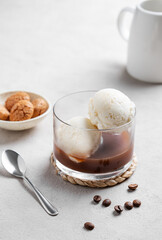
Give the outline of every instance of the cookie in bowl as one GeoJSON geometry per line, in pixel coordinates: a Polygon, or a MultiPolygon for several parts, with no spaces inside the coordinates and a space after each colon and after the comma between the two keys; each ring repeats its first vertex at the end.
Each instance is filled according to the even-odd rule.
{"type": "Polygon", "coordinates": [[[39,116],[45,112],[48,108],[48,105],[46,101],[42,98],[37,98],[33,100],[32,103],[34,108],[34,112],[32,117],[34,118],[35,117],[39,116]]]}
{"type": "Polygon", "coordinates": [[[33,115],[34,109],[33,104],[29,101],[25,100],[21,100],[19,101],[15,104],[13,106],[10,113],[10,118],[9,116],[10,121],[21,121],[30,119],[33,115]]]}
{"type": "Polygon", "coordinates": [[[49,101],[47,99],[40,95],[32,92],[20,91],[11,91],[13,92],[8,92],[0,93],[0,128],[6,129],[9,130],[18,131],[27,129],[31,128],[35,126],[43,119],[47,116],[51,109],[51,105],[49,101]]]}
{"type": "Polygon", "coordinates": [[[6,107],[8,111],[12,111],[11,110],[14,105],[15,104],[21,100],[26,100],[30,101],[30,97],[29,94],[28,94],[25,92],[17,92],[13,94],[6,99],[5,103],[5,107],[6,107]]]}
{"type": "Polygon", "coordinates": [[[8,110],[2,105],[0,103],[0,120],[8,120],[10,114],[8,110]]]}

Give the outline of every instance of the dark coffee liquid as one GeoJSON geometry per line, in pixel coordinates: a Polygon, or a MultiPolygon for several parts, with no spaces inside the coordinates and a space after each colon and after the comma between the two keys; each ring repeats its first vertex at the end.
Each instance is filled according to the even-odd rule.
{"type": "Polygon", "coordinates": [[[69,156],[55,144],[54,149],[55,156],[57,160],[65,166],[74,170],[87,173],[104,173],[111,172],[115,171],[119,169],[129,162],[131,160],[133,153],[133,143],[131,138],[128,132],[124,132],[120,134],[118,134],[102,133],[102,140],[100,145],[97,151],[89,157],[87,158],[80,158],[73,156],[69,156]],[[70,159],[74,158],[74,161],[70,159]]]}

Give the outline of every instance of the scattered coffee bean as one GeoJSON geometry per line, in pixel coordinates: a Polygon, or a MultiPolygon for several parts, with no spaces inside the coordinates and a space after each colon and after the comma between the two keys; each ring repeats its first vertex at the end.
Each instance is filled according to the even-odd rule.
{"type": "Polygon", "coordinates": [[[123,210],[123,207],[120,205],[116,205],[114,208],[116,212],[120,214],[123,210]]]}
{"type": "Polygon", "coordinates": [[[131,184],[127,186],[129,187],[128,188],[132,190],[135,190],[138,186],[138,184],[131,184]]]}
{"type": "Polygon", "coordinates": [[[84,227],[88,230],[93,230],[95,226],[94,225],[94,224],[90,222],[86,222],[84,225],[84,227]]]}
{"type": "Polygon", "coordinates": [[[102,205],[106,207],[110,206],[111,202],[111,200],[109,199],[105,199],[102,203],[102,205]]]}
{"type": "Polygon", "coordinates": [[[134,207],[139,207],[141,205],[141,201],[137,199],[136,198],[133,202],[134,207]]]}
{"type": "Polygon", "coordinates": [[[126,201],[124,205],[126,209],[131,210],[133,208],[133,204],[129,201],[127,201],[127,203],[126,201]]]}
{"type": "Polygon", "coordinates": [[[99,195],[95,195],[93,198],[93,199],[95,203],[99,203],[101,200],[101,196],[99,195]]]}

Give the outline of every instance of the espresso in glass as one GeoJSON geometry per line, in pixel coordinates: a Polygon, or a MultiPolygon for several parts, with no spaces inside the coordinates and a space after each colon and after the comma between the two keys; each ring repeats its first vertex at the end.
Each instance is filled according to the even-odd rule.
{"type": "MultiPolygon", "coordinates": [[[[134,145],[134,131],[135,123],[134,119],[127,123],[121,126],[110,129],[105,129],[101,130],[97,129],[92,131],[99,131],[101,135],[100,142],[98,147],[90,156],[86,157],[81,157],[78,155],[66,153],[65,149],[62,147],[60,147],[57,140],[59,136],[58,137],[57,131],[61,125],[66,124],[66,119],[69,119],[80,114],[81,109],[87,107],[87,103],[92,94],[93,96],[94,94],[93,90],[92,92],[81,92],[74,94],[68,95],[61,99],[55,104],[54,109],[54,156],[57,167],[66,174],[83,179],[93,180],[96,179],[104,179],[116,176],[128,169],[131,164],[133,155],[134,145]],[[80,99],[80,109],[73,103],[77,103],[80,99]],[[70,106],[71,112],[68,111],[70,106]]],[[[81,129],[81,131],[91,131],[90,129],[81,129]]],[[[81,113],[84,116],[87,109],[81,113]]],[[[74,126],[68,126],[71,128],[74,126]]],[[[70,145],[70,138],[69,143],[70,145]]]]}
{"type": "Polygon", "coordinates": [[[116,171],[125,165],[132,159],[133,151],[133,141],[131,137],[127,131],[125,131],[120,134],[115,134],[104,132],[102,133],[101,142],[101,143],[98,148],[97,151],[87,158],[81,158],[77,157],[74,155],[69,155],[67,154],[55,144],[54,149],[54,153],[58,161],[68,168],[78,171],[88,173],[103,173],[116,171]]]}

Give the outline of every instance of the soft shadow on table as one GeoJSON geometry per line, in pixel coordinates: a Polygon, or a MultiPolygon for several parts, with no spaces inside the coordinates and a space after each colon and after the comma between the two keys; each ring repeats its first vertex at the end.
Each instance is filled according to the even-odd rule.
{"type": "Polygon", "coordinates": [[[30,185],[27,185],[23,179],[15,177],[10,174],[4,169],[2,165],[0,167],[0,179],[1,177],[8,178],[12,181],[13,180],[19,181],[19,182],[23,189],[27,191],[28,193],[32,195],[35,200],[40,204],[37,198],[34,193],[29,186],[30,185]]]}
{"type": "Polygon", "coordinates": [[[32,128],[27,130],[21,131],[12,131],[1,129],[0,130],[0,145],[6,145],[13,142],[20,141],[20,140],[22,141],[29,135],[36,130],[34,129],[36,128],[32,128]]]}
{"type": "Polygon", "coordinates": [[[83,195],[85,193],[86,195],[87,191],[94,193],[92,192],[96,192],[96,189],[98,188],[92,188],[76,185],[72,184],[69,182],[63,180],[61,176],[57,175],[54,167],[49,160],[49,164],[47,168],[42,174],[42,181],[45,181],[47,185],[51,187],[52,188],[59,190],[60,188],[62,191],[69,192],[74,195],[75,195],[82,190],[83,195]]]}
{"type": "Polygon", "coordinates": [[[2,177],[9,178],[13,178],[13,176],[8,173],[3,167],[4,166],[0,165],[0,179],[2,177]]]}
{"type": "MultiPolygon", "coordinates": [[[[104,188],[92,188],[84,186],[76,185],[72,184],[69,182],[63,180],[60,176],[56,174],[54,167],[49,160],[49,163],[46,169],[43,169],[43,172],[40,172],[40,176],[41,182],[39,180],[39,185],[35,184],[41,192],[50,200],[49,193],[45,194],[43,190],[41,189],[46,188],[53,189],[53,191],[52,191],[54,194],[60,191],[60,189],[65,196],[70,193],[70,195],[75,195],[75,196],[79,194],[83,195],[92,194],[92,196],[96,194],[100,194],[101,191],[110,189],[108,187],[104,188]]],[[[21,192],[26,191],[40,204],[38,200],[33,191],[27,183],[22,179],[17,178],[11,175],[1,166],[0,167],[0,178],[9,178],[11,182],[12,181],[14,180],[19,181],[19,182],[23,189],[21,192]]],[[[112,187],[114,188],[118,188],[120,184],[118,185],[112,187]]],[[[89,204],[94,204],[94,202],[90,200],[89,204]]],[[[48,191],[46,192],[50,192],[52,190],[48,191]]]]}
{"type": "Polygon", "coordinates": [[[124,91],[126,89],[132,91],[136,91],[140,90],[141,91],[145,89],[152,88],[156,88],[160,85],[162,85],[162,83],[154,83],[144,82],[136,79],[129,75],[124,64],[117,62],[104,62],[106,61],[102,62],[97,70],[95,68],[95,80],[97,84],[103,88],[111,87],[119,89],[117,88],[119,88],[124,91]]]}
{"type": "MultiPolygon", "coordinates": [[[[47,168],[41,173],[41,177],[42,181],[43,182],[52,189],[55,189],[56,191],[56,192],[60,190],[65,193],[65,195],[70,192],[71,195],[77,195],[81,193],[86,195],[87,193],[91,193],[95,195],[96,193],[100,194],[98,193],[104,190],[104,189],[107,190],[111,188],[111,187],[101,188],[92,188],[84,186],[76,185],[69,182],[63,180],[61,176],[57,175],[54,167],[49,160],[49,164],[47,168]]],[[[118,188],[120,184],[117,185],[112,188],[118,188]]]]}
{"type": "Polygon", "coordinates": [[[148,88],[157,87],[157,85],[162,85],[162,83],[156,83],[144,82],[134,78],[128,74],[128,73],[125,66],[123,65],[118,65],[117,63],[117,68],[119,68],[119,81],[123,84],[128,86],[126,87],[137,88],[135,89],[142,88],[148,88]]]}
{"type": "MultiPolygon", "coordinates": [[[[94,191],[95,193],[97,188],[91,188],[83,187],[78,185],[74,185],[68,182],[64,181],[61,177],[57,175],[53,166],[49,159],[49,163],[46,169],[43,169],[43,172],[39,173],[41,174],[41,177],[40,177],[42,185],[44,185],[51,188],[52,190],[53,188],[56,192],[60,190],[66,194],[68,192],[70,192],[70,194],[76,195],[80,192],[82,192],[82,194],[87,194],[87,192],[91,192],[93,194],[94,191]]],[[[23,189],[33,196],[35,200],[36,200],[39,202],[35,196],[35,195],[28,185],[21,179],[15,177],[11,175],[3,168],[2,163],[0,166],[0,178],[7,178],[11,180],[9,181],[19,181],[19,182],[23,189]]],[[[40,192],[43,187],[41,189],[41,184],[39,184],[38,189],[40,189],[40,192]]],[[[99,188],[98,191],[100,190],[99,188]]]]}
{"type": "MultiPolygon", "coordinates": [[[[66,196],[68,192],[69,193],[72,195],[78,195],[78,193],[85,194],[86,196],[87,192],[91,192],[92,194],[97,191],[95,188],[91,188],[83,187],[78,185],[74,185],[68,182],[65,182],[60,176],[56,175],[54,167],[52,166],[50,162],[47,168],[48,169],[43,170],[43,172],[41,174],[41,178],[42,186],[41,184],[37,185],[37,183],[36,185],[38,188],[47,199],[51,200],[51,198],[49,194],[50,190],[46,195],[45,192],[43,190],[43,185],[49,188],[54,190],[54,192],[57,192],[61,190],[66,196]]],[[[0,167],[0,178],[9,178],[11,182],[12,181],[14,180],[19,181],[20,184],[22,188],[22,194],[23,192],[23,191],[27,191],[37,202],[41,205],[38,200],[33,191],[28,184],[25,183],[23,179],[20,179],[15,177],[11,175],[1,166],[0,167]]],[[[97,190],[99,192],[100,189],[97,190]]],[[[35,185],[35,182],[33,182],[34,183],[35,185]]]]}

